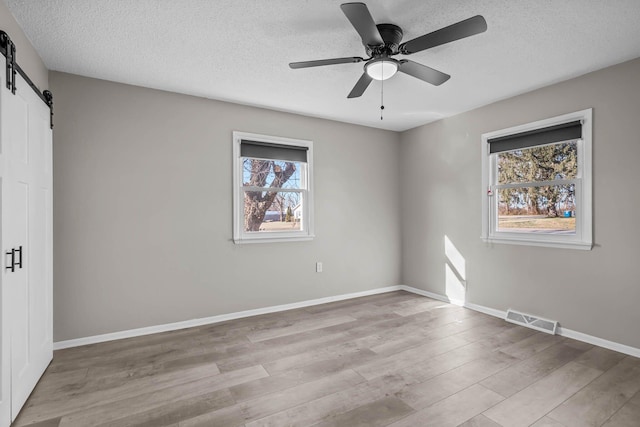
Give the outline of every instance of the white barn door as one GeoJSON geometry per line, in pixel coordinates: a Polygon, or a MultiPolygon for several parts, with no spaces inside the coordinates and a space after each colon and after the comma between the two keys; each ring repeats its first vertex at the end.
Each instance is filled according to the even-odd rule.
{"type": "Polygon", "coordinates": [[[3,425],[8,410],[10,421],[14,420],[52,358],[52,132],[49,125],[49,108],[35,93],[21,77],[17,76],[17,90],[14,95],[6,87],[3,80],[0,84],[0,141],[1,205],[2,225],[1,234],[3,259],[1,276],[2,322],[2,391],[0,407],[3,425]]]}

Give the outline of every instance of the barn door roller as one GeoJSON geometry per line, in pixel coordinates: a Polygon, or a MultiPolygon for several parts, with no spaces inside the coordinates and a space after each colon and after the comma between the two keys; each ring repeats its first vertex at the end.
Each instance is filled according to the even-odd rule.
{"type": "Polygon", "coordinates": [[[50,126],[53,130],[53,96],[51,92],[47,90],[41,92],[16,61],[16,48],[14,43],[6,32],[0,30],[0,53],[5,56],[6,61],[6,86],[14,95],[16,91],[16,75],[18,72],[44,103],[50,108],[50,126]]]}
{"type": "Polygon", "coordinates": [[[10,90],[15,94],[16,87],[15,84],[15,77],[16,73],[15,64],[16,66],[15,59],[16,52],[15,45],[5,32],[0,32],[0,43],[4,48],[4,53],[6,60],[6,87],[10,90]]]}

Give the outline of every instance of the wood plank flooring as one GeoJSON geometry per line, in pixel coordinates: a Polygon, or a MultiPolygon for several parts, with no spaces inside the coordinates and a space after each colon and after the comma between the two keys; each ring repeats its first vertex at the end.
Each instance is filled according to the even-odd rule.
{"type": "Polygon", "coordinates": [[[176,331],[56,351],[52,362],[13,426],[55,427],[88,426],[164,426],[279,427],[286,426],[501,427],[533,426],[570,427],[577,426],[640,427],[640,359],[558,336],[552,336],[514,325],[470,310],[400,291],[176,331]]]}

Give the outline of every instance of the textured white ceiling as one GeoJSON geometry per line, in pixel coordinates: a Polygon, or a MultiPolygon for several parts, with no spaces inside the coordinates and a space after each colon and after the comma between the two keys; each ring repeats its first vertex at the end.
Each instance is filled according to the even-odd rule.
{"type": "Polygon", "coordinates": [[[415,54],[408,58],[453,75],[451,79],[438,88],[401,73],[384,82],[384,120],[380,120],[380,82],[374,81],[361,99],[346,99],[347,95],[362,73],[362,64],[347,64],[299,70],[289,70],[288,62],[349,56],[366,56],[359,37],[339,8],[341,1],[313,0],[92,0],[4,0],[50,69],[108,80],[394,130],[404,130],[540,87],[640,56],[640,0],[485,0],[471,1],[437,0],[366,0],[376,23],[395,23],[403,28],[405,41],[478,14],[487,18],[488,32],[415,54]]]}

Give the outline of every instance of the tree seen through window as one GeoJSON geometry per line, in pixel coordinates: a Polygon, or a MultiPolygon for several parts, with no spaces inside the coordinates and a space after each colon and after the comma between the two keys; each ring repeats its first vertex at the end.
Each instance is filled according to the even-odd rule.
{"type": "Polygon", "coordinates": [[[578,176],[577,146],[576,141],[565,142],[498,153],[497,161],[498,173],[498,228],[521,229],[550,229],[560,231],[575,231],[576,201],[576,192],[575,183],[570,182],[578,176]]]}

